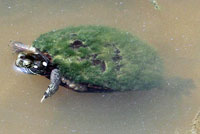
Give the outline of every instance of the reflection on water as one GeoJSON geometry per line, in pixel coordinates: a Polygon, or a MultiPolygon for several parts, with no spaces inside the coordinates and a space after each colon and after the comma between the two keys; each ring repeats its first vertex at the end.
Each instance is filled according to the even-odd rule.
{"type": "Polygon", "coordinates": [[[200,97],[199,90],[200,70],[199,72],[200,60],[200,44],[199,8],[200,0],[173,0],[161,1],[157,0],[161,9],[156,11],[149,0],[144,0],[108,0],[110,1],[87,0],[83,1],[79,0],[59,0],[61,1],[50,0],[36,1],[26,0],[15,1],[11,0],[0,0],[0,38],[0,61],[1,65],[0,72],[0,81],[1,85],[0,92],[0,133],[5,134],[22,133],[29,134],[47,134],[52,133],[61,134],[65,133],[72,134],[175,134],[187,134],[191,128],[192,120],[199,107],[200,97]],[[62,88],[50,99],[41,105],[39,101],[50,81],[40,76],[25,75],[14,71],[12,66],[16,57],[7,46],[10,40],[17,40],[29,44],[42,33],[55,29],[62,28],[71,25],[79,25],[81,24],[96,24],[107,25],[129,31],[151,44],[156,48],[164,60],[166,70],[166,74],[168,78],[165,88],[145,91],[140,91],[116,93],[78,93],[62,88]]]}
{"type": "Polygon", "coordinates": [[[166,79],[164,84],[163,85],[163,89],[161,90],[167,90],[165,91],[172,94],[170,95],[176,96],[174,97],[178,97],[181,95],[179,94],[186,95],[190,95],[191,91],[191,89],[194,89],[195,88],[194,81],[193,83],[192,79],[184,79],[177,77],[173,77],[166,79]]]}

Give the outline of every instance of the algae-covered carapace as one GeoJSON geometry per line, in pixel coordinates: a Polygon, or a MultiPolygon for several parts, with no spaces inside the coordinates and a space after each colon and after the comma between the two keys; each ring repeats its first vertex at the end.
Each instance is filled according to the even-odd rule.
{"type": "MultiPolygon", "coordinates": [[[[23,68],[28,68],[29,72],[33,72],[37,74],[50,75],[51,83],[49,87],[45,93],[49,96],[56,92],[59,84],[62,83],[69,85],[74,84],[71,87],[77,91],[88,91],[87,88],[99,89],[103,89],[116,91],[135,90],[141,90],[159,87],[162,82],[162,62],[155,50],[147,44],[128,32],[104,26],[88,26],[69,27],[62,29],[53,31],[43,34],[33,42],[33,45],[22,52],[31,51],[33,52],[28,54],[29,55],[40,55],[40,58],[34,58],[33,56],[29,56],[30,64],[26,62],[29,65],[23,64],[28,58],[26,53],[25,59],[19,57],[17,65],[23,68]],[[46,66],[40,67],[36,65],[35,61],[42,61],[43,66],[45,61],[46,66]],[[57,71],[53,71],[51,70],[57,69],[57,71]],[[52,75],[51,71],[55,72],[52,75]]],[[[17,46],[15,42],[12,46],[17,46]]],[[[22,46],[23,44],[17,45],[22,46]]],[[[20,48],[15,47],[19,50],[20,48]]]]}

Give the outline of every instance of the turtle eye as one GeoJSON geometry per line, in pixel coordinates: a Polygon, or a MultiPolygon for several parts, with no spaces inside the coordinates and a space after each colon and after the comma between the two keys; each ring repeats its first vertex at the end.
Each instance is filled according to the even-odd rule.
{"type": "Polygon", "coordinates": [[[23,53],[19,53],[18,55],[18,59],[21,59],[19,58],[24,59],[25,58],[25,54],[23,53]]]}

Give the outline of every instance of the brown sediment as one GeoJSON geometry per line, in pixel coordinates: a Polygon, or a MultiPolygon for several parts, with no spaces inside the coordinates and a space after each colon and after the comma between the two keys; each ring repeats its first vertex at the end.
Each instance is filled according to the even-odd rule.
{"type": "Polygon", "coordinates": [[[194,134],[200,134],[200,110],[196,115],[194,119],[193,120],[192,128],[191,133],[194,134]]]}

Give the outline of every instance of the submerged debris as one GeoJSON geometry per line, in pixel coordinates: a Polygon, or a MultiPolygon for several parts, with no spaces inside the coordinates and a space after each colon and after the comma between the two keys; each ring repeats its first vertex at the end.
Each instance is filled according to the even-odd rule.
{"type": "Polygon", "coordinates": [[[194,134],[199,134],[200,132],[200,112],[198,112],[193,121],[191,133],[194,134]]]}

